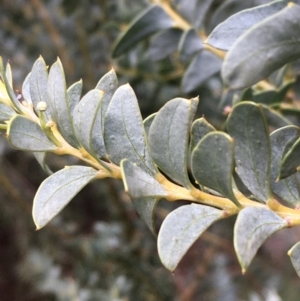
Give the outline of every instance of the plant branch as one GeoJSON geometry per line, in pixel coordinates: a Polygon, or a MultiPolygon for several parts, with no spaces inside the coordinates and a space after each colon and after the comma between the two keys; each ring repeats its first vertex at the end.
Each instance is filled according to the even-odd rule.
{"type": "Polygon", "coordinates": [[[256,201],[251,200],[246,197],[240,192],[236,192],[236,196],[238,200],[242,206],[242,208],[238,208],[230,199],[213,195],[202,191],[194,187],[190,190],[171,182],[161,174],[157,174],[156,180],[164,187],[168,194],[166,198],[170,202],[181,200],[185,200],[194,202],[222,209],[226,212],[226,216],[231,216],[237,214],[241,210],[246,207],[259,207],[266,208],[271,210],[284,219],[288,222],[288,226],[291,227],[296,225],[300,225],[300,210],[295,209],[287,207],[278,202],[275,198],[270,198],[266,204],[260,203],[256,201]]]}

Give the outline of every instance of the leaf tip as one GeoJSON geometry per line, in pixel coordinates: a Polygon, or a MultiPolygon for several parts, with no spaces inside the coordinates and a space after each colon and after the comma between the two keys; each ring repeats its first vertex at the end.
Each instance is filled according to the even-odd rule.
{"type": "Polygon", "coordinates": [[[245,276],[246,270],[246,268],[244,266],[241,271],[243,276],[244,274],[245,276]]]}
{"type": "Polygon", "coordinates": [[[287,254],[290,258],[292,254],[292,249],[290,249],[287,253],[287,254]]]}

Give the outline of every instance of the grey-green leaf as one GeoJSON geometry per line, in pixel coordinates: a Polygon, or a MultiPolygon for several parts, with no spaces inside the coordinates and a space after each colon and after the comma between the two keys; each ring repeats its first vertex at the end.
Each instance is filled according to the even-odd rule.
{"type": "Polygon", "coordinates": [[[45,161],[46,159],[47,153],[45,152],[33,152],[33,154],[40,165],[46,173],[48,175],[54,174],[53,173],[49,167],[46,163],[45,161]]]}
{"type": "Polygon", "coordinates": [[[98,112],[98,116],[96,117],[97,121],[94,126],[93,131],[93,148],[98,155],[103,158],[106,157],[107,153],[104,144],[102,143],[103,139],[104,131],[104,124],[106,112],[110,102],[114,93],[118,87],[118,80],[115,71],[112,69],[102,77],[97,84],[95,88],[104,92],[104,94],[101,105],[100,109],[98,112]]]}
{"type": "Polygon", "coordinates": [[[271,90],[262,91],[255,93],[253,93],[253,98],[252,100],[257,103],[262,103],[268,105],[269,105],[281,102],[283,101],[285,96],[288,91],[292,86],[294,84],[294,80],[291,80],[286,83],[281,87],[277,89],[271,90]]]}
{"type": "Polygon", "coordinates": [[[288,256],[289,255],[292,262],[294,268],[299,277],[300,277],[300,242],[299,242],[293,246],[288,252],[288,256]]]}
{"type": "Polygon", "coordinates": [[[78,146],[78,143],[75,137],[72,120],[71,117],[69,101],[67,95],[66,85],[64,72],[63,67],[59,59],[51,66],[49,73],[48,82],[47,88],[48,92],[49,103],[51,111],[51,117],[57,124],[60,132],[66,141],[74,147],[78,146]]]}
{"type": "Polygon", "coordinates": [[[251,27],[284,8],[286,5],[286,1],[282,0],[278,0],[267,4],[243,10],[233,15],[217,26],[209,36],[206,43],[212,46],[226,51],[230,49],[234,42],[245,32],[251,27]]]}
{"type": "Polygon", "coordinates": [[[191,153],[201,139],[207,134],[217,130],[209,123],[208,123],[204,117],[202,117],[194,121],[191,127],[190,134],[190,151],[191,153]]]}
{"type": "Polygon", "coordinates": [[[139,214],[141,218],[146,224],[152,233],[152,234],[156,236],[157,232],[155,226],[155,219],[154,217],[155,209],[160,199],[161,198],[151,197],[147,197],[145,198],[141,198],[131,199],[134,207],[138,214],[139,214]]]}
{"type": "Polygon", "coordinates": [[[173,53],[177,50],[179,41],[183,31],[177,28],[170,28],[156,35],[151,39],[148,51],[148,55],[152,61],[157,61],[165,58],[169,55],[173,53]]]}
{"type": "Polygon", "coordinates": [[[115,45],[113,51],[112,56],[115,58],[121,55],[137,44],[137,43],[155,33],[162,30],[167,29],[172,27],[174,23],[167,13],[158,5],[152,5],[136,17],[131,23],[126,31],[120,36],[115,45]]]}
{"type": "Polygon", "coordinates": [[[271,147],[272,152],[271,171],[271,187],[273,192],[282,199],[294,205],[298,205],[300,201],[300,174],[296,173],[290,176],[285,179],[275,182],[279,174],[280,166],[282,158],[286,149],[292,146],[293,143],[298,139],[300,135],[300,131],[298,127],[294,126],[286,126],[275,131],[270,135],[271,147]]]}
{"type": "Polygon", "coordinates": [[[32,101],[30,91],[30,81],[31,73],[29,73],[26,77],[23,83],[22,88],[22,93],[23,97],[26,101],[28,104],[32,105],[32,101]]]}
{"type": "Polygon", "coordinates": [[[157,114],[152,123],[149,132],[148,139],[152,157],[154,161],[160,169],[176,182],[188,188],[192,187],[187,172],[187,161],[188,149],[189,131],[195,112],[195,107],[198,103],[198,98],[191,99],[175,98],[164,105],[157,114]]]}
{"type": "Polygon", "coordinates": [[[215,190],[231,200],[238,206],[240,205],[233,192],[232,187],[232,178],[234,167],[234,146],[233,139],[225,133],[221,132],[211,132],[204,136],[197,145],[192,153],[191,163],[192,161],[192,172],[194,177],[198,183],[214,190],[215,190]]]}
{"type": "Polygon", "coordinates": [[[37,229],[41,229],[43,227],[57,215],[73,198],[84,187],[90,182],[96,178],[97,174],[97,170],[89,167],[79,166],[70,166],[72,167],[67,167],[53,174],[44,181],[40,186],[35,196],[33,204],[33,218],[37,229]]]}
{"type": "Polygon", "coordinates": [[[13,87],[13,82],[12,71],[11,66],[9,62],[7,62],[6,67],[6,68],[5,72],[8,83],[11,86],[9,87],[13,87]]]}
{"type": "Polygon", "coordinates": [[[6,89],[12,104],[17,111],[21,113],[23,112],[23,108],[21,104],[17,98],[10,84],[10,80],[8,79],[7,78],[5,69],[3,64],[3,60],[1,56],[0,57],[0,76],[2,80],[5,85],[6,89]]]}
{"type": "MultiPolygon", "coordinates": [[[[32,69],[30,77],[30,96],[35,109],[37,110],[37,107],[38,103],[43,101],[47,104],[49,104],[48,93],[48,72],[47,67],[43,58],[40,56],[35,62],[32,69]]],[[[48,107],[45,113],[49,121],[51,118],[51,107],[48,107]]]]}
{"type": "Polygon", "coordinates": [[[122,175],[123,180],[125,189],[128,193],[132,199],[142,198],[149,197],[163,197],[167,196],[167,193],[163,187],[155,178],[144,171],[126,159],[121,161],[122,175]]]}
{"type": "Polygon", "coordinates": [[[290,120],[286,118],[276,110],[270,108],[269,106],[265,105],[262,104],[263,112],[267,121],[267,124],[271,127],[275,128],[275,129],[289,125],[291,125],[292,124],[290,120]]]}
{"type": "MultiPolygon", "coordinates": [[[[93,138],[93,129],[96,123],[100,123],[100,120],[97,120],[98,112],[100,109],[102,100],[104,92],[97,89],[93,89],[87,93],[75,107],[73,113],[73,121],[76,137],[80,143],[87,151],[93,155],[95,155],[92,144],[93,138]]],[[[98,140],[98,144],[102,143],[104,149],[104,141],[101,134],[97,136],[98,140]]]]}
{"type": "Polygon", "coordinates": [[[222,75],[225,85],[233,89],[239,89],[248,87],[267,77],[273,72],[288,63],[299,58],[300,58],[300,5],[292,4],[262,21],[244,33],[234,44],[227,54],[224,61],[222,69],[222,75]]]}
{"type": "Polygon", "coordinates": [[[253,207],[249,207],[242,210],[239,214],[236,221],[234,229],[234,245],[238,259],[242,268],[242,272],[245,273],[260,246],[265,242],[265,240],[277,231],[284,228],[288,226],[287,222],[272,211],[268,209],[264,208],[253,207]]]}
{"type": "Polygon", "coordinates": [[[253,102],[243,102],[236,105],[229,116],[227,122],[227,129],[229,134],[235,141],[235,160],[237,173],[242,181],[255,197],[262,201],[267,202],[271,195],[270,186],[270,164],[271,156],[269,136],[267,125],[261,107],[253,102]]]}
{"type": "Polygon", "coordinates": [[[160,229],[158,237],[158,250],[160,258],[165,267],[170,270],[173,271],[191,246],[210,225],[223,217],[223,211],[214,208],[196,204],[182,206],[169,214],[165,219],[160,229]]]}
{"type": "Polygon", "coordinates": [[[41,151],[53,151],[57,148],[53,142],[48,138],[40,126],[32,120],[20,115],[15,115],[10,121],[8,125],[7,137],[9,142],[14,148],[26,151],[40,152],[41,151]]]}
{"type": "Polygon", "coordinates": [[[220,71],[222,62],[220,58],[208,51],[204,50],[198,53],[194,58],[187,69],[182,79],[181,86],[184,93],[188,93],[191,92],[200,86],[208,79],[215,74],[220,71]]]}
{"type": "Polygon", "coordinates": [[[143,123],[146,135],[148,137],[149,132],[150,128],[151,125],[157,113],[154,113],[150,115],[145,119],[144,119],[143,123]]]}
{"type": "Polygon", "coordinates": [[[201,39],[198,35],[194,28],[190,28],[183,33],[179,42],[178,49],[182,59],[186,59],[193,55],[197,52],[203,49],[203,43],[201,39]]]}
{"type": "Polygon", "coordinates": [[[83,80],[80,80],[76,82],[67,89],[67,95],[69,104],[69,108],[71,116],[72,116],[75,107],[79,102],[81,97],[83,84],[82,81],[83,80]]]}
{"type": "Polygon", "coordinates": [[[141,115],[136,97],[134,92],[130,85],[126,84],[118,88],[114,94],[107,109],[104,126],[104,139],[107,152],[111,161],[118,165],[119,165],[122,159],[127,159],[131,162],[136,164],[143,170],[151,175],[155,175],[157,171],[149,153],[141,115]]]}
{"type": "Polygon", "coordinates": [[[2,103],[0,103],[0,122],[4,122],[9,120],[10,118],[16,114],[16,112],[10,107],[9,107],[2,103]]]}
{"type": "Polygon", "coordinates": [[[297,172],[297,169],[300,165],[300,138],[295,141],[295,142],[290,148],[289,150],[284,153],[281,164],[278,179],[284,179],[290,176],[296,172],[297,172]]]}
{"type": "Polygon", "coordinates": [[[167,195],[167,193],[160,183],[154,178],[135,165],[134,165],[125,159],[121,161],[122,176],[125,189],[129,194],[136,210],[140,215],[147,225],[153,234],[155,234],[154,214],[154,210],[158,201],[163,197],[167,195]]]}

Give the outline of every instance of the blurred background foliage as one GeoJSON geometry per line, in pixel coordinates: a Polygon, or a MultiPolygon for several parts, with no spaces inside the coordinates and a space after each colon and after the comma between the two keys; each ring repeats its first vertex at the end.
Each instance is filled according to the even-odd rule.
{"type": "MultiPolygon", "coordinates": [[[[232,231],[233,219],[224,220],[211,227],[191,249],[173,275],[159,263],[156,247],[156,240],[135,212],[121,182],[108,179],[89,184],[52,223],[40,231],[35,232],[31,214],[32,201],[39,184],[47,177],[32,155],[11,149],[2,135],[0,136],[0,301],[41,301],[56,300],[60,301],[127,300],[229,301],[240,300],[299,301],[300,282],[285,253],[298,239],[300,232],[297,228],[287,234],[283,231],[273,237],[263,246],[246,275],[242,276],[234,251],[232,241],[232,231]]],[[[64,65],[68,86],[82,77],[85,92],[94,87],[100,77],[114,67],[118,73],[120,84],[129,82],[136,92],[144,118],[156,111],[167,101],[176,96],[188,97],[200,95],[199,116],[203,115],[219,129],[225,118],[219,103],[224,95],[219,73],[215,71],[200,84],[195,84],[188,90],[180,83],[194,56],[182,57],[175,46],[170,43],[163,46],[170,46],[167,55],[163,55],[160,46],[163,40],[151,39],[144,40],[127,53],[116,59],[111,59],[112,47],[118,36],[132,19],[150,4],[147,0],[46,0],[0,0],[0,54],[12,64],[15,89],[21,90],[22,83],[38,56],[42,55],[50,66],[59,55],[64,65]]],[[[219,23],[236,11],[268,2],[260,0],[253,1],[231,0],[189,1],[177,0],[172,3],[173,7],[199,30],[207,34],[219,23]]],[[[175,205],[162,201],[157,211],[158,226],[164,217],[175,205]]],[[[73,158],[49,157],[49,163],[54,170],[59,170],[73,158]]],[[[179,35],[173,32],[173,38],[179,35]]]]}

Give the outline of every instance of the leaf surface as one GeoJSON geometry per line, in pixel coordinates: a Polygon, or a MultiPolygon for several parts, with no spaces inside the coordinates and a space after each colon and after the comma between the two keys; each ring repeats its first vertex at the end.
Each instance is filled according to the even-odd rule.
{"type": "MultiPolygon", "coordinates": [[[[98,112],[101,108],[101,104],[104,92],[97,89],[93,89],[87,93],[75,107],[73,113],[73,121],[76,137],[80,143],[87,151],[93,155],[95,155],[92,144],[93,138],[93,129],[96,122],[100,122],[100,120],[97,120],[98,112]]],[[[104,147],[104,142],[102,138],[102,141],[103,149],[104,147]]],[[[97,137],[102,137],[102,135],[97,137]]]]}
{"type": "Polygon", "coordinates": [[[228,51],[236,40],[245,32],[253,26],[266,18],[283,9],[286,5],[286,1],[282,0],[278,0],[267,4],[243,10],[233,15],[217,26],[209,36],[206,43],[212,46],[223,50],[228,51]]]}
{"type": "Polygon", "coordinates": [[[273,72],[288,63],[300,58],[300,5],[292,4],[262,21],[243,34],[234,44],[227,54],[224,61],[222,69],[222,75],[225,85],[232,89],[241,89],[250,86],[267,77],[273,72]]]}
{"type": "Polygon", "coordinates": [[[270,184],[270,165],[271,155],[268,129],[266,123],[261,107],[251,102],[243,102],[236,105],[229,116],[227,122],[227,129],[229,134],[235,141],[235,162],[237,167],[236,170],[242,181],[253,194],[256,197],[260,200],[265,202],[271,197],[270,184]]]}
{"type": "Polygon", "coordinates": [[[97,114],[96,120],[97,120],[93,128],[92,141],[93,149],[100,157],[104,158],[107,154],[105,146],[103,143],[104,127],[104,122],[107,109],[110,102],[114,93],[118,87],[118,81],[117,76],[114,70],[112,69],[101,78],[97,84],[95,88],[105,92],[103,97],[100,109],[97,114]]]}
{"type": "Polygon", "coordinates": [[[298,127],[294,126],[286,126],[275,131],[270,135],[271,147],[272,152],[271,169],[271,187],[274,193],[282,199],[294,205],[298,204],[300,200],[300,176],[296,173],[280,181],[276,182],[276,180],[279,174],[281,161],[285,150],[292,146],[293,143],[298,139],[300,135],[300,131],[298,127]]]}
{"type": "Polygon", "coordinates": [[[22,93],[23,97],[26,101],[27,103],[32,105],[32,101],[30,91],[30,81],[31,73],[29,73],[26,77],[23,83],[22,88],[22,93]]]}
{"type": "Polygon", "coordinates": [[[194,177],[198,183],[214,190],[215,190],[231,200],[238,206],[240,205],[233,192],[232,187],[232,178],[234,167],[234,148],[233,139],[227,134],[220,132],[211,132],[203,137],[197,145],[192,153],[191,163],[192,161],[192,172],[194,177]]]}
{"type": "Polygon", "coordinates": [[[0,122],[3,122],[8,121],[11,117],[15,115],[16,113],[11,107],[4,105],[6,104],[0,103],[0,122]]]}
{"type": "Polygon", "coordinates": [[[10,80],[8,79],[7,78],[5,69],[3,64],[3,60],[1,56],[0,57],[0,76],[5,86],[7,95],[9,96],[10,102],[15,108],[18,112],[23,112],[23,108],[21,104],[17,98],[10,84],[10,80]]]}
{"type": "Polygon", "coordinates": [[[193,150],[201,139],[207,134],[217,130],[209,123],[208,123],[204,117],[202,117],[200,118],[195,120],[192,124],[190,132],[190,151],[192,152],[193,150]]]}
{"type": "Polygon", "coordinates": [[[159,200],[163,197],[167,195],[167,193],[163,187],[151,176],[135,165],[126,160],[127,159],[121,161],[122,175],[125,189],[129,194],[133,204],[136,210],[154,235],[156,234],[154,220],[154,211],[157,204],[159,200]]]}
{"type": "Polygon", "coordinates": [[[74,147],[78,146],[78,143],[75,137],[72,120],[71,117],[69,101],[67,95],[66,85],[64,72],[63,67],[59,59],[51,66],[49,73],[47,88],[48,92],[49,103],[51,110],[51,118],[57,123],[59,131],[67,142],[74,147]]]}
{"type": "Polygon", "coordinates": [[[10,121],[8,125],[8,129],[7,134],[8,140],[13,147],[20,150],[37,152],[44,151],[53,151],[57,148],[55,144],[48,138],[40,126],[32,120],[20,115],[15,115],[10,121]]]}
{"type": "Polygon", "coordinates": [[[158,5],[152,5],[136,17],[130,24],[125,32],[120,36],[115,45],[113,50],[112,55],[115,58],[121,55],[137,44],[137,43],[155,33],[162,30],[170,28],[173,26],[173,21],[165,11],[158,5]]]}
{"type": "Polygon", "coordinates": [[[161,260],[165,267],[170,270],[173,271],[191,246],[210,225],[223,217],[223,211],[214,208],[196,204],[182,206],[170,213],[163,222],[158,235],[158,252],[161,260]]]}
{"type": "Polygon", "coordinates": [[[294,142],[294,143],[287,152],[285,152],[284,156],[283,156],[280,168],[280,170],[278,178],[280,179],[284,179],[295,173],[296,173],[297,169],[300,165],[300,138],[294,142]]]}
{"type": "Polygon", "coordinates": [[[200,86],[208,79],[215,74],[220,71],[222,62],[222,60],[210,52],[205,50],[198,52],[194,58],[187,69],[183,76],[181,86],[184,93],[189,93],[191,92],[200,86]]]}
{"type": "Polygon", "coordinates": [[[300,242],[299,242],[293,246],[288,252],[288,256],[289,255],[292,262],[292,264],[295,270],[299,277],[300,277],[300,242]]]}
{"type": "Polygon", "coordinates": [[[70,166],[72,167],[67,167],[53,174],[44,181],[40,186],[35,196],[33,204],[33,218],[37,229],[41,229],[43,227],[57,215],[73,198],[84,187],[90,182],[96,178],[97,174],[97,170],[89,167],[79,166],[70,166]]]}
{"type": "Polygon", "coordinates": [[[72,115],[75,107],[79,102],[81,97],[82,89],[83,85],[82,80],[80,80],[76,82],[67,89],[67,94],[69,105],[70,114],[72,115]]]}
{"type": "Polygon", "coordinates": [[[159,111],[155,117],[151,125],[148,137],[148,140],[152,157],[154,161],[160,169],[176,182],[188,188],[192,187],[187,173],[187,161],[188,149],[189,131],[195,112],[195,108],[198,103],[198,98],[191,99],[175,98],[164,105],[159,111]]]}
{"type": "Polygon", "coordinates": [[[54,174],[53,173],[49,167],[46,163],[45,161],[46,159],[47,153],[45,152],[33,152],[33,154],[40,165],[46,173],[48,175],[54,174]]]}
{"type": "Polygon", "coordinates": [[[157,171],[149,153],[141,115],[136,97],[134,92],[130,85],[126,84],[118,88],[114,94],[107,109],[104,126],[104,139],[107,152],[111,161],[120,166],[121,159],[126,159],[135,164],[146,172],[151,175],[155,175],[157,171]]]}
{"type": "Polygon", "coordinates": [[[249,207],[242,210],[239,214],[236,221],[234,229],[234,245],[238,259],[242,268],[243,274],[250,264],[260,246],[264,243],[266,239],[279,230],[287,227],[287,222],[272,211],[268,209],[264,208],[253,207],[249,207]]]}
{"type": "Polygon", "coordinates": [[[30,96],[35,109],[37,112],[37,107],[39,102],[45,102],[48,106],[47,110],[45,112],[45,116],[46,114],[48,120],[52,119],[51,118],[51,107],[49,107],[48,90],[47,91],[48,81],[48,74],[47,67],[43,58],[40,56],[35,62],[32,69],[30,77],[30,87],[29,85],[30,92],[30,96]]]}
{"type": "Polygon", "coordinates": [[[184,59],[188,58],[193,55],[197,52],[203,49],[203,43],[201,39],[198,35],[194,28],[190,28],[183,33],[179,42],[178,49],[180,53],[182,59],[184,59]]]}
{"type": "Polygon", "coordinates": [[[182,34],[182,30],[175,28],[170,28],[156,35],[151,39],[148,51],[148,55],[152,61],[156,61],[161,60],[165,58],[169,55],[173,53],[177,50],[179,41],[182,34]]]}

